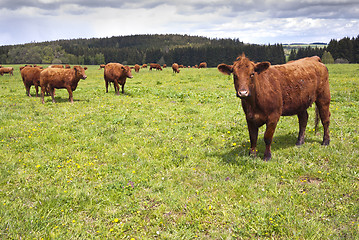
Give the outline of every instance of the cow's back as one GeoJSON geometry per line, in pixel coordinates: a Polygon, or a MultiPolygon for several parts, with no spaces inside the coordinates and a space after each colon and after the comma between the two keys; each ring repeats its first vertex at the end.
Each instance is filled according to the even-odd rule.
{"type": "Polygon", "coordinates": [[[273,76],[271,78],[279,81],[283,104],[282,115],[293,115],[305,110],[315,102],[318,96],[324,91],[329,93],[328,73],[327,69],[323,63],[322,64],[319,57],[312,57],[290,62],[286,64],[272,66],[268,69],[273,76]]]}

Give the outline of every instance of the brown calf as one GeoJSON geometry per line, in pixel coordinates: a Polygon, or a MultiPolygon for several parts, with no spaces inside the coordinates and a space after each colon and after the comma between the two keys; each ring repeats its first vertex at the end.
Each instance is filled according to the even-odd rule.
{"type": "Polygon", "coordinates": [[[0,68],[0,75],[3,76],[5,74],[13,75],[14,68],[12,67],[4,67],[0,68]]]}
{"type": "Polygon", "coordinates": [[[54,88],[59,89],[66,88],[69,94],[69,101],[73,104],[73,91],[75,91],[80,80],[81,79],[86,79],[87,77],[84,69],[80,66],[74,66],[73,69],[49,68],[44,69],[40,74],[41,98],[43,104],[44,102],[44,97],[45,91],[49,91],[52,97],[52,102],[55,103],[54,94],[54,88]]]}
{"type": "Polygon", "coordinates": [[[180,72],[179,67],[180,66],[176,63],[174,63],[173,62],[172,67],[174,73],[179,73],[180,72]]]}
{"type": "Polygon", "coordinates": [[[36,97],[38,97],[38,88],[40,85],[40,74],[42,70],[38,67],[30,67],[28,66],[21,69],[21,74],[26,91],[26,93],[30,98],[31,96],[30,92],[30,88],[33,84],[35,86],[36,92],[36,97]]]}
{"type": "Polygon", "coordinates": [[[328,145],[330,141],[329,133],[330,113],[329,109],[330,99],[330,95],[328,75],[328,70],[318,57],[305,58],[282,65],[271,66],[269,62],[254,63],[243,55],[232,65],[222,64],[218,65],[218,70],[223,73],[229,75],[233,73],[234,79],[234,86],[236,91],[237,97],[241,98],[242,106],[245,113],[250,137],[251,146],[250,155],[256,155],[256,149],[259,127],[266,124],[266,130],[264,136],[266,147],[264,155],[264,160],[268,161],[271,157],[271,145],[274,132],[280,116],[284,116],[297,115],[299,120],[299,133],[296,145],[300,145],[304,143],[305,128],[307,124],[308,118],[307,108],[315,101],[324,129],[324,133],[322,145],[328,145]]]}
{"type": "Polygon", "coordinates": [[[119,95],[119,85],[120,83],[122,89],[122,93],[124,93],[124,87],[127,78],[133,78],[130,67],[126,66],[121,65],[123,64],[117,63],[108,63],[105,67],[104,73],[104,77],[106,86],[106,93],[108,93],[108,84],[113,81],[116,94],[119,95]]]}

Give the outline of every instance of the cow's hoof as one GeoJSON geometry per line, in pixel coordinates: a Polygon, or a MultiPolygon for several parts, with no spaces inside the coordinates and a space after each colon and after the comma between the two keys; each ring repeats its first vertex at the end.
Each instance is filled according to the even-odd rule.
{"type": "Polygon", "coordinates": [[[322,145],[327,146],[329,145],[330,141],[329,139],[325,139],[324,141],[323,139],[322,145]]]}

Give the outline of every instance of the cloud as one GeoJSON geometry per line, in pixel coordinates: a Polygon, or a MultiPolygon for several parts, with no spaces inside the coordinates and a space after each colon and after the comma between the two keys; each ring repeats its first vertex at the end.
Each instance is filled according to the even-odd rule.
{"type": "Polygon", "coordinates": [[[359,24],[359,3],[355,0],[263,0],[229,0],[224,2],[219,0],[199,0],[195,1],[187,0],[166,2],[157,0],[137,0],[131,1],[115,0],[1,0],[0,11],[0,22],[5,23],[7,27],[0,34],[0,45],[23,43],[31,41],[41,41],[72,38],[83,38],[138,34],[173,33],[196,35],[211,37],[225,37],[238,38],[244,42],[257,43],[282,43],[306,41],[322,41],[326,42],[332,39],[358,34],[359,24]]]}

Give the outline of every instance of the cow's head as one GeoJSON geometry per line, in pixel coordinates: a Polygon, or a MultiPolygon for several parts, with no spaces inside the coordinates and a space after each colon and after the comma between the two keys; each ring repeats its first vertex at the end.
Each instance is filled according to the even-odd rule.
{"type": "Polygon", "coordinates": [[[270,67],[270,63],[268,62],[255,63],[250,61],[243,53],[241,57],[237,58],[233,65],[229,65],[223,64],[218,65],[218,70],[224,74],[229,75],[233,73],[234,82],[234,86],[236,91],[237,97],[244,98],[251,96],[254,86],[255,79],[264,71],[270,67]]]}
{"type": "Polygon", "coordinates": [[[86,72],[85,74],[85,69],[80,66],[74,66],[73,68],[75,71],[75,75],[76,75],[78,79],[86,79],[87,77],[86,72]]]}
{"type": "Polygon", "coordinates": [[[131,68],[128,66],[121,66],[122,71],[124,72],[127,78],[133,78],[133,76],[131,72],[131,68]]]}

